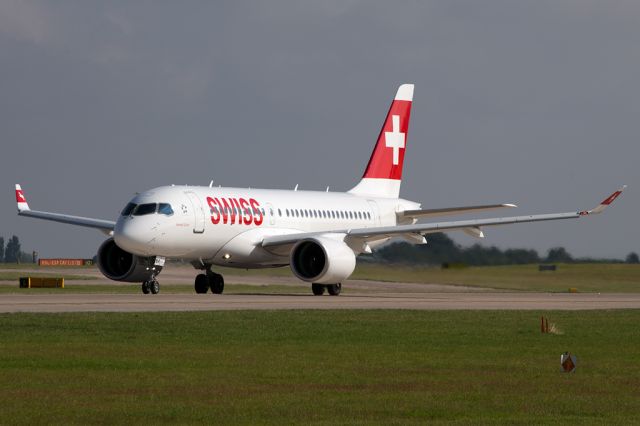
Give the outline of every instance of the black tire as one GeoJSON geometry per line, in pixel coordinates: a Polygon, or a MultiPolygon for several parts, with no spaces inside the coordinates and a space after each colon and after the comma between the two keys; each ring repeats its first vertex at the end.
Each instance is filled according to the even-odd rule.
{"type": "Polygon", "coordinates": [[[196,294],[206,294],[209,288],[209,280],[208,280],[206,275],[204,274],[200,274],[196,276],[194,285],[196,294]]]}
{"type": "Polygon", "coordinates": [[[211,289],[212,294],[222,294],[224,290],[224,279],[222,275],[215,273],[214,273],[209,276],[209,281],[211,289]]]}
{"type": "Polygon", "coordinates": [[[339,283],[335,284],[327,285],[327,288],[329,295],[333,296],[337,296],[340,295],[341,291],[341,283],[339,283]]]}
{"type": "Polygon", "coordinates": [[[149,294],[150,292],[150,288],[149,283],[145,281],[146,282],[143,282],[141,286],[143,294],[149,294]]]}
{"type": "Polygon", "coordinates": [[[325,285],[321,284],[314,284],[316,283],[312,284],[312,291],[315,296],[322,296],[324,293],[325,289],[325,285]]]}
{"type": "Polygon", "coordinates": [[[160,290],[160,285],[158,281],[156,280],[154,280],[150,282],[150,290],[152,294],[158,294],[160,290]]]}

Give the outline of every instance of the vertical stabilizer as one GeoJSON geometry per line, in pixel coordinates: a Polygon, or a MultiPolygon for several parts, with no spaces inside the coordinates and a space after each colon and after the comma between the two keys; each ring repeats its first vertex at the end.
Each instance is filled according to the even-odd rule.
{"type": "Polygon", "coordinates": [[[410,117],[414,88],[414,84],[403,84],[399,88],[387,114],[372,154],[361,181],[349,192],[358,195],[375,197],[398,198],[400,189],[410,117]]]}

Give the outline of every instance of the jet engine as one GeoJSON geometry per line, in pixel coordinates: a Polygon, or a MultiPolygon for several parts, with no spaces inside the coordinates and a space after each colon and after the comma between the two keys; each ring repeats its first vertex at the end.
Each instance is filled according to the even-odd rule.
{"type": "Polygon", "coordinates": [[[308,282],[323,284],[335,284],[340,283],[354,272],[356,262],[354,253],[344,242],[322,237],[318,237],[300,241],[294,247],[291,253],[291,259],[290,263],[293,273],[301,280],[308,282]]]}
{"type": "Polygon", "coordinates": [[[115,281],[132,282],[144,282],[150,279],[154,275],[158,275],[162,269],[162,266],[155,265],[156,256],[148,257],[141,257],[130,253],[117,246],[114,240],[110,238],[103,243],[100,247],[97,254],[98,266],[103,275],[110,279],[115,281]]]}

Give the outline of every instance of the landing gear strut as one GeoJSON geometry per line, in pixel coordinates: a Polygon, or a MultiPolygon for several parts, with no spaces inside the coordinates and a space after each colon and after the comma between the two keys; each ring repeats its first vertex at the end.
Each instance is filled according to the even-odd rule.
{"type": "Polygon", "coordinates": [[[213,294],[222,294],[224,290],[224,279],[222,275],[212,272],[209,265],[206,270],[206,274],[198,274],[195,279],[194,287],[197,294],[202,294],[206,293],[210,289],[213,294]]]}
{"type": "Polygon", "coordinates": [[[323,295],[326,289],[331,296],[338,296],[341,292],[341,283],[333,284],[326,285],[313,283],[312,286],[312,291],[314,295],[319,296],[323,295]]]}

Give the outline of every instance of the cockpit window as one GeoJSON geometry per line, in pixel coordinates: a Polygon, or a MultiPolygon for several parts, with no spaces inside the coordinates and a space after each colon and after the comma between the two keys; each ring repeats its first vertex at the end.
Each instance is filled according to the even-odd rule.
{"type": "Polygon", "coordinates": [[[122,211],[121,214],[123,216],[127,216],[131,215],[132,211],[134,210],[137,205],[133,203],[128,203],[122,211]]]}
{"type": "Polygon", "coordinates": [[[157,204],[153,203],[148,203],[150,204],[140,204],[135,210],[133,214],[135,216],[141,216],[155,213],[156,211],[157,204]]]}
{"type": "Polygon", "coordinates": [[[169,216],[173,214],[174,212],[170,204],[166,203],[159,203],[158,212],[158,213],[163,214],[169,216]]]}

